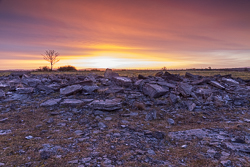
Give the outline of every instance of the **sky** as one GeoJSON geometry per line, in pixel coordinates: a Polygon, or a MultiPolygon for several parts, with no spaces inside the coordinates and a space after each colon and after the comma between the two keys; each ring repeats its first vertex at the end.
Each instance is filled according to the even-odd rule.
{"type": "Polygon", "coordinates": [[[205,0],[0,0],[0,70],[19,69],[36,69],[50,64],[43,59],[42,55],[47,50],[54,50],[60,53],[60,61],[54,65],[55,69],[61,66],[70,65],[74,66],[78,69],[93,68],[141,69],[160,69],[165,66],[168,69],[203,68],[219,68],[250,67],[250,0],[205,0]]]}

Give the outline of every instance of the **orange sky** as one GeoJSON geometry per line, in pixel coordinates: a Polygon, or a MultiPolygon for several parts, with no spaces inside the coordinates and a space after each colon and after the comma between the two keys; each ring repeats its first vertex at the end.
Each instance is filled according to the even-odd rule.
{"type": "Polygon", "coordinates": [[[79,69],[90,68],[130,68],[159,69],[165,66],[168,68],[205,68],[210,67],[214,68],[235,67],[250,67],[250,0],[244,0],[237,1],[233,0],[222,1],[212,0],[207,1],[195,0],[103,0],[44,0],[40,1],[28,0],[0,0],[0,59],[1,63],[0,70],[11,69],[35,69],[41,66],[50,65],[40,56],[48,49],[54,49],[60,53],[60,60],[55,66],[71,65],[75,66],[79,69]]]}

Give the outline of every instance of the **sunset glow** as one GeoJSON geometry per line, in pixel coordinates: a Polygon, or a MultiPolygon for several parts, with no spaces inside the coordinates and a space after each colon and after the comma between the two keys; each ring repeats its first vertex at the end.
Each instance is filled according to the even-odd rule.
{"type": "Polygon", "coordinates": [[[149,0],[107,0],[103,1],[99,0],[92,1],[86,0],[51,0],[36,1],[30,0],[0,0],[0,59],[1,63],[0,70],[15,69],[36,69],[41,66],[49,65],[41,55],[45,50],[54,49],[60,53],[60,61],[54,66],[55,68],[66,65],[74,65],[77,69],[94,68],[144,69],[160,69],[164,66],[168,68],[206,68],[249,67],[250,61],[250,1],[245,0],[239,1],[230,0],[224,1],[219,1],[213,0],[207,1],[189,0],[191,1],[149,0]]]}

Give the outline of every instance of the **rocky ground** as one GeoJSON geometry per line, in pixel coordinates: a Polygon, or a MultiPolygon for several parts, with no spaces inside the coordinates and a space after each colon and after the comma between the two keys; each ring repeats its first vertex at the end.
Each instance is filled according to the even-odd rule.
{"type": "Polygon", "coordinates": [[[250,81],[237,78],[233,78],[229,75],[223,76],[204,77],[188,73],[184,76],[174,75],[167,72],[160,72],[153,76],[139,76],[135,78],[121,76],[107,69],[103,77],[91,73],[87,76],[79,75],[32,75],[28,73],[16,72],[0,78],[0,166],[76,166],[80,167],[87,166],[167,166],[171,167],[184,166],[218,166],[229,167],[238,166],[246,167],[250,166],[250,113],[249,109],[250,81]]]}

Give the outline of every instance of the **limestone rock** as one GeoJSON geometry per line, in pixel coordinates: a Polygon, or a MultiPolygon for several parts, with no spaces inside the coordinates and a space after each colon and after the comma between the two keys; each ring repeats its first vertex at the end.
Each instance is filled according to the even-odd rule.
{"type": "Polygon", "coordinates": [[[34,89],[35,88],[16,88],[17,93],[22,94],[28,94],[33,93],[34,89]]]}
{"type": "Polygon", "coordinates": [[[58,105],[61,100],[61,98],[57,98],[59,99],[50,99],[40,104],[41,107],[49,107],[53,106],[58,105]]]}
{"type": "Polygon", "coordinates": [[[41,84],[41,80],[37,79],[30,78],[26,79],[22,79],[22,83],[26,85],[34,88],[35,87],[39,84],[41,84]]]}
{"type": "Polygon", "coordinates": [[[143,88],[143,92],[144,94],[149,96],[153,98],[156,98],[164,95],[169,91],[160,86],[156,84],[148,84],[148,83],[144,85],[143,88]]]}
{"type": "Polygon", "coordinates": [[[111,111],[118,110],[122,108],[121,100],[119,99],[111,99],[113,100],[108,99],[106,100],[95,100],[89,104],[92,105],[94,109],[100,110],[111,111]]]}
{"type": "Polygon", "coordinates": [[[112,71],[112,69],[106,69],[105,73],[104,74],[104,78],[112,79],[114,77],[118,77],[119,75],[119,74],[112,71]]]}
{"type": "Polygon", "coordinates": [[[235,81],[236,80],[226,78],[222,78],[222,81],[226,82],[230,84],[239,85],[239,82],[235,81]]]}
{"type": "Polygon", "coordinates": [[[162,77],[163,78],[166,80],[180,81],[184,80],[178,75],[172,74],[170,74],[170,73],[166,71],[162,77]]]}
{"type": "Polygon", "coordinates": [[[225,89],[225,87],[221,85],[221,84],[215,81],[210,81],[209,83],[213,86],[218,88],[221,89],[225,89]]]}
{"type": "Polygon", "coordinates": [[[85,103],[81,100],[73,99],[63,99],[65,100],[60,103],[62,105],[76,106],[85,103]]]}
{"type": "Polygon", "coordinates": [[[0,89],[0,99],[5,97],[5,92],[4,91],[0,89]]]}
{"type": "Polygon", "coordinates": [[[132,82],[130,78],[126,77],[113,77],[113,78],[115,82],[118,86],[123,86],[128,87],[132,86],[132,82]]]}
{"type": "Polygon", "coordinates": [[[71,85],[73,86],[68,86],[64,88],[61,88],[60,91],[61,96],[62,95],[67,95],[65,96],[70,95],[74,93],[78,92],[82,90],[82,86],[80,85],[71,85]]]}
{"type": "Polygon", "coordinates": [[[185,97],[187,97],[191,95],[192,91],[192,86],[186,83],[182,83],[182,82],[178,84],[178,91],[185,97]]]}
{"type": "Polygon", "coordinates": [[[164,74],[161,70],[159,73],[158,71],[155,75],[155,77],[160,77],[164,74]]]}
{"type": "Polygon", "coordinates": [[[82,90],[86,92],[91,93],[99,89],[99,87],[97,86],[84,86],[83,85],[82,90]]]}
{"type": "Polygon", "coordinates": [[[187,78],[194,79],[198,80],[196,79],[202,78],[202,76],[196,75],[194,75],[190,73],[186,72],[185,77],[187,78]]]}

